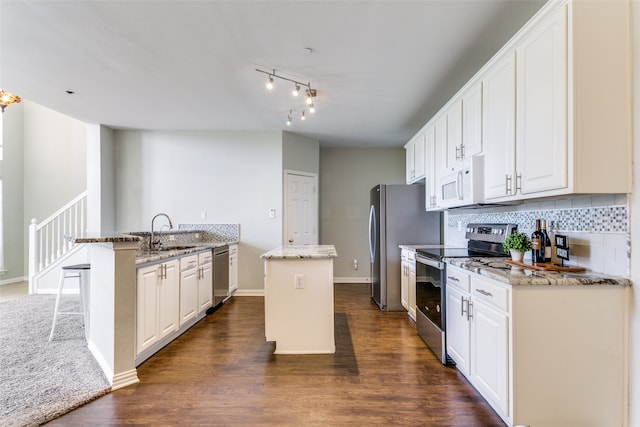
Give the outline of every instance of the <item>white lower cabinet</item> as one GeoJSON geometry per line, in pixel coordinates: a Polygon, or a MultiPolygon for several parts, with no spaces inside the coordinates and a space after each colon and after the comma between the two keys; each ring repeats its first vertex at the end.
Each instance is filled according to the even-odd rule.
{"type": "Polygon", "coordinates": [[[229,247],[229,296],[233,295],[233,294],[238,288],[238,244],[230,244],[229,247]]]}
{"type": "Polygon", "coordinates": [[[180,277],[180,326],[195,318],[199,311],[199,283],[198,255],[184,256],[180,260],[180,268],[181,272],[180,277]]]}
{"type": "Polygon", "coordinates": [[[136,365],[141,363],[205,316],[205,310],[211,306],[213,290],[212,251],[172,258],[158,263],[137,268],[136,315],[136,365]]]}
{"type": "Polygon", "coordinates": [[[483,295],[489,298],[495,297],[487,283],[474,278],[472,282],[472,293],[470,305],[471,327],[471,365],[471,380],[474,385],[487,400],[491,402],[493,407],[500,412],[508,415],[508,352],[509,313],[493,305],[484,303],[482,299],[473,297],[480,292],[485,292],[492,295],[483,295]]]}
{"type": "Polygon", "coordinates": [[[456,362],[456,366],[509,426],[525,425],[549,427],[574,425],[589,426],[625,426],[626,374],[626,331],[629,288],[610,285],[509,285],[448,264],[446,287],[446,335],[448,355],[456,362]]]}
{"type": "Polygon", "coordinates": [[[211,250],[198,255],[198,310],[200,313],[208,309],[212,305],[213,293],[213,255],[211,250]]]}
{"type": "Polygon", "coordinates": [[[411,319],[415,321],[416,317],[416,269],[415,252],[408,249],[402,249],[401,254],[401,304],[407,311],[411,319]]]}
{"type": "Polygon", "coordinates": [[[136,354],[138,355],[166,336],[178,329],[179,325],[179,309],[177,303],[179,299],[179,284],[178,267],[179,263],[177,259],[145,267],[139,268],[137,272],[137,283],[136,354]]]}

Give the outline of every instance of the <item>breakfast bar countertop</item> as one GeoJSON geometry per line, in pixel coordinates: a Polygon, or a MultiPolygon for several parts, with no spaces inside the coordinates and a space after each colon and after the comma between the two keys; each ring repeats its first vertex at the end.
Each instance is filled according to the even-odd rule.
{"type": "Polygon", "coordinates": [[[631,286],[631,282],[628,278],[605,275],[588,271],[584,272],[540,271],[512,265],[505,262],[505,258],[490,258],[472,257],[470,258],[445,258],[444,261],[449,264],[510,285],[596,285],[631,286]]]}

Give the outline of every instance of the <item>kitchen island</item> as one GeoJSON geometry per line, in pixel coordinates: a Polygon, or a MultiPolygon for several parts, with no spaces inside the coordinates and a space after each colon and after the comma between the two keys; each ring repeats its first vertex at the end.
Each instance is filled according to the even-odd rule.
{"type": "Polygon", "coordinates": [[[338,257],[334,245],[306,245],[279,248],[262,254],[260,258],[264,259],[265,277],[265,336],[267,341],[275,341],[276,345],[275,354],[320,354],[335,353],[333,281],[333,259],[338,257]]]}

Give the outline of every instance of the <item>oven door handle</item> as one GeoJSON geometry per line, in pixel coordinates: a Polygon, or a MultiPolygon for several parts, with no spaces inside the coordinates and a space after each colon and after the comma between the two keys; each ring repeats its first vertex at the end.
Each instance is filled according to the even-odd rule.
{"type": "Polygon", "coordinates": [[[431,267],[437,268],[439,270],[444,270],[444,263],[424,257],[420,255],[416,254],[416,261],[431,267]]]}

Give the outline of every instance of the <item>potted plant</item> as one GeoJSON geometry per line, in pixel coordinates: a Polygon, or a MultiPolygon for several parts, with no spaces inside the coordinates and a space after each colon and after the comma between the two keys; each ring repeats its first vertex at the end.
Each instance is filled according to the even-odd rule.
{"type": "Polygon", "coordinates": [[[507,237],[503,243],[503,249],[510,252],[513,261],[522,262],[524,253],[531,249],[531,242],[528,235],[521,232],[515,231],[507,237]]]}

